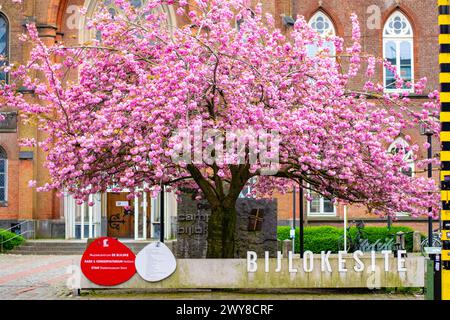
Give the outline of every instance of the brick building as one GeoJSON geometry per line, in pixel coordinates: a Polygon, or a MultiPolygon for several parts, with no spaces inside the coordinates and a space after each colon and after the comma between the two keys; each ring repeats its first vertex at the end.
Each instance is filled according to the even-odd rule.
{"type": "MultiPolygon", "coordinates": [[[[418,1],[410,0],[382,0],[370,1],[360,0],[350,1],[328,0],[319,1],[315,0],[308,1],[283,1],[278,4],[279,11],[293,17],[300,15],[304,16],[311,26],[319,31],[330,32],[344,38],[347,43],[351,43],[351,25],[349,21],[350,13],[355,12],[358,16],[361,24],[362,46],[363,51],[387,59],[392,63],[397,65],[397,69],[405,80],[417,80],[426,76],[428,80],[428,90],[439,89],[438,39],[439,29],[437,25],[438,14],[435,1],[431,0],[418,1]]],[[[328,200],[315,196],[312,202],[304,201],[303,211],[307,225],[343,225],[344,208],[340,206],[335,206],[328,200]]],[[[422,145],[427,141],[426,136],[420,135],[420,127],[403,133],[394,143],[404,145],[417,143],[419,147],[417,154],[409,154],[411,172],[406,174],[427,175],[422,172],[415,172],[414,160],[427,158],[427,150],[422,145]],[[408,135],[412,138],[408,143],[404,138],[408,135]]],[[[293,212],[293,194],[278,195],[278,219],[280,225],[291,225],[293,212]]],[[[365,220],[368,225],[386,225],[388,219],[369,214],[365,208],[353,206],[348,208],[348,220],[365,220]]],[[[425,233],[427,229],[427,218],[412,218],[406,213],[399,213],[394,224],[410,226],[425,233]]],[[[379,81],[385,84],[386,91],[395,91],[390,88],[390,77],[381,67],[376,70],[379,81]]],[[[414,107],[419,106],[426,97],[411,92],[414,107]]],[[[433,155],[439,152],[440,145],[438,139],[434,138],[432,144],[433,155]]],[[[433,177],[438,181],[438,169],[436,166],[433,170],[433,177]]],[[[386,146],[387,151],[393,152],[395,145],[386,146]]],[[[356,85],[361,86],[365,79],[358,79],[356,85]]],[[[439,224],[435,221],[434,228],[438,228],[439,224]]],[[[300,217],[297,211],[296,218],[300,217]]]]}
{"type": "MultiPolygon", "coordinates": [[[[128,214],[127,227],[123,228],[124,209],[122,205],[125,200],[126,191],[119,193],[108,192],[94,197],[95,207],[77,206],[70,196],[59,198],[52,192],[39,193],[28,187],[28,180],[36,180],[40,186],[49,178],[43,166],[45,155],[42,150],[18,146],[18,138],[32,137],[42,140],[42,134],[33,125],[16,122],[17,115],[14,109],[9,111],[7,122],[0,124],[0,228],[8,228],[21,221],[30,221],[39,237],[82,238],[101,235],[110,235],[140,238],[156,237],[158,233],[157,200],[152,200],[146,196],[135,200],[136,213],[128,214]]],[[[415,79],[427,76],[429,89],[438,87],[438,44],[437,9],[434,0],[347,0],[262,0],[264,11],[272,13],[281,29],[288,34],[292,18],[302,14],[314,28],[321,32],[332,32],[348,41],[351,35],[350,13],[355,12],[361,20],[363,51],[380,56],[384,56],[396,64],[403,77],[415,79]]],[[[68,45],[83,43],[93,36],[85,27],[86,20],[78,14],[81,7],[86,7],[88,16],[92,15],[100,0],[24,0],[20,5],[8,0],[0,0],[0,51],[12,62],[25,63],[30,49],[16,38],[25,31],[24,24],[28,21],[35,21],[42,40],[48,45],[61,41],[68,45]]],[[[334,206],[326,199],[316,198],[312,203],[305,203],[304,211],[308,225],[331,224],[342,225],[343,208],[334,206]]],[[[278,223],[289,225],[292,221],[292,194],[278,195],[278,223]]],[[[386,219],[368,215],[363,208],[351,207],[348,211],[349,219],[365,219],[374,224],[386,224],[386,219]]],[[[419,142],[420,149],[415,156],[425,158],[428,151],[421,146],[426,139],[418,129],[403,133],[412,137],[412,142],[419,142]]],[[[403,212],[399,217],[403,225],[409,224],[422,231],[426,230],[425,219],[413,219],[403,212]]],[[[171,221],[176,210],[176,203],[171,194],[166,194],[168,204],[166,221],[171,221]]],[[[176,16],[172,6],[164,6],[164,10],[173,24],[183,24],[176,16]]],[[[378,72],[380,81],[384,81],[389,91],[390,77],[381,68],[378,72]]],[[[414,102],[417,106],[425,97],[412,94],[414,102]]],[[[167,223],[166,233],[170,238],[173,224],[167,223]]],[[[434,139],[433,150],[438,150],[439,142],[434,139]]],[[[398,142],[406,144],[406,140],[399,136],[398,142]]],[[[411,161],[411,172],[414,172],[414,161],[411,161]]],[[[137,4],[144,0],[132,0],[137,4]]],[[[437,180],[438,170],[433,173],[437,180]]],[[[29,93],[29,100],[34,97],[29,93]]]]}

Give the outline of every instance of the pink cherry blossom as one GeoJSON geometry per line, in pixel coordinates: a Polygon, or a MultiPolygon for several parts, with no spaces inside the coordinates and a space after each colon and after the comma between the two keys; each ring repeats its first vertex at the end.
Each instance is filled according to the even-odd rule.
{"type": "MultiPolygon", "coordinates": [[[[222,218],[235,214],[233,207],[244,186],[253,185],[252,197],[270,197],[276,192],[286,192],[301,180],[308,189],[345,204],[362,204],[378,215],[393,215],[397,212],[409,212],[414,216],[427,215],[430,206],[432,215],[438,215],[440,198],[436,182],[421,175],[407,176],[400,171],[407,165],[402,154],[387,153],[387,146],[404,131],[425,123],[439,135],[439,93],[431,92],[421,108],[414,107],[406,94],[383,93],[383,86],[372,77],[376,68],[387,68],[395,74],[397,88],[403,88],[404,82],[390,63],[362,52],[360,27],[356,15],[349,17],[353,28],[351,44],[347,49],[342,38],[332,37],[339,60],[328,49],[315,56],[308,56],[308,45],[324,43],[324,39],[310,28],[303,17],[298,17],[288,36],[274,26],[274,17],[264,15],[260,4],[250,10],[244,0],[195,0],[195,11],[184,1],[179,1],[179,13],[188,24],[168,29],[165,14],[152,9],[174,1],[150,0],[139,10],[120,0],[123,10],[112,19],[106,9],[100,11],[88,25],[102,36],[88,47],[67,47],[59,43],[49,48],[39,39],[35,25],[29,25],[27,38],[33,46],[28,65],[12,68],[11,83],[0,89],[4,105],[19,108],[28,120],[37,118],[39,127],[49,137],[39,145],[48,152],[46,164],[51,180],[38,190],[64,190],[74,195],[78,202],[87,201],[92,193],[104,192],[110,187],[131,189],[131,198],[143,188],[156,196],[163,185],[173,188],[177,194],[187,189],[206,199],[212,206],[211,242],[234,238],[233,219],[222,218]],[[187,128],[194,131],[214,129],[224,132],[253,128],[280,133],[279,157],[280,167],[276,174],[269,176],[262,175],[263,165],[195,162],[173,162],[171,156],[179,143],[170,139],[174,132],[187,128]],[[354,78],[362,74],[362,64],[367,62],[369,81],[359,88],[352,85],[354,78]],[[33,91],[39,101],[29,98],[18,89],[22,85],[33,91]],[[68,82],[67,74],[78,74],[77,82],[68,82]],[[137,24],[135,19],[154,10],[137,24]],[[36,72],[43,76],[36,80],[36,72]]],[[[229,245],[224,243],[221,249],[214,245],[208,246],[208,256],[230,256],[229,245]]],[[[425,90],[426,78],[411,86],[419,92],[425,90]]],[[[208,141],[199,141],[202,151],[208,147],[208,141]]]]}

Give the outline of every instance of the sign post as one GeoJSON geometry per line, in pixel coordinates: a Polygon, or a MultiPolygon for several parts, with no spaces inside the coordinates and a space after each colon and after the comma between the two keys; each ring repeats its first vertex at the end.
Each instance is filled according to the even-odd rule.
{"type": "Polygon", "coordinates": [[[304,222],[303,201],[303,180],[300,180],[299,187],[299,239],[300,253],[300,257],[303,258],[304,252],[304,222]]]}
{"type": "Polygon", "coordinates": [[[293,219],[291,233],[290,235],[292,239],[292,252],[295,253],[295,235],[296,221],[295,223],[296,215],[296,188],[294,185],[293,190],[293,219]]]}
{"type": "Polygon", "coordinates": [[[165,189],[163,184],[161,189],[160,196],[160,242],[164,243],[165,235],[164,233],[165,229],[165,204],[164,200],[165,196],[165,189]]]}

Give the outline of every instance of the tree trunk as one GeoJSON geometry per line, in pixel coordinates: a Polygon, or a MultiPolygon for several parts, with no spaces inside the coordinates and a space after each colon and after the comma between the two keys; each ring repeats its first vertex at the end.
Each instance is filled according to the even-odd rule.
{"type": "Polygon", "coordinates": [[[208,235],[207,258],[234,258],[235,252],[235,241],[236,215],[235,202],[228,205],[219,205],[221,206],[212,207],[208,223],[208,235]]]}

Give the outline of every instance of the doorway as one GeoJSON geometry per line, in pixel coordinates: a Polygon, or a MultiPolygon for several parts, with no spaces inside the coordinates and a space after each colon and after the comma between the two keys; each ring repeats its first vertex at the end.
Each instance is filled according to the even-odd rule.
{"type": "Polygon", "coordinates": [[[102,236],[101,228],[102,214],[102,194],[97,194],[89,196],[89,201],[93,201],[94,205],[89,207],[87,203],[77,204],[72,195],[65,193],[63,199],[65,226],[65,231],[66,239],[86,239],[102,236]]]}
{"type": "Polygon", "coordinates": [[[141,197],[135,197],[131,200],[127,198],[128,192],[107,192],[107,235],[116,238],[121,238],[146,239],[150,237],[150,214],[151,212],[150,201],[147,201],[147,194],[143,193],[141,197]]]}
{"type": "Polygon", "coordinates": [[[134,212],[134,200],[127,200],[127,192],[108,192],[107,195],[107,232],[108,236],[112,237],[121,238],[133,238],[134,212]]]}

